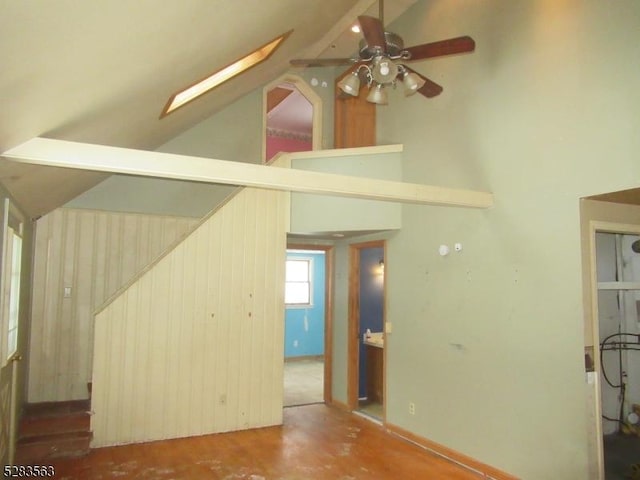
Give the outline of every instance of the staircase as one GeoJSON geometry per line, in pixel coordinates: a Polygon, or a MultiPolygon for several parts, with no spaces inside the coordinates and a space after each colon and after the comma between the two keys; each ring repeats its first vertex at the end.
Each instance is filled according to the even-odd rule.
{"type": "Polygon", "coordinates": [[[56,402],[32,404],[27,405],[19,427],[15,459],[14,464],[19,465],[27,465],[40,464],[49,459],[65,457],[76,457],[88,454],[92,433],[90,429],[90,400],[80,400],[78,401],[56,402]]]}

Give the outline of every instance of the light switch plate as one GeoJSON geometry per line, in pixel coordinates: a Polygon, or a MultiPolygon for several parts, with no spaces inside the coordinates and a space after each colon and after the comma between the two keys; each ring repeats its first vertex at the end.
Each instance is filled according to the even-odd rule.
{"type": "Polygon", "coordinates": [[[385,325],[385,333],[389,334],[392,333],[392,323],[390,322],[386,322],[385,325]]]}

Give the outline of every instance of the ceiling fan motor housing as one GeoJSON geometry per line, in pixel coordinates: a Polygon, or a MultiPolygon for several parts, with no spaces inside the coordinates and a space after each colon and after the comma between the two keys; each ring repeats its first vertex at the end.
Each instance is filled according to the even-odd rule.
{"type": "Polygon", "coordinates": [[[386,104],[386,94],[383,87],[395,86],[398,81],[402,82],[406,96],[418,93],[430,99],[438,95],[444,90],[441,86],[408,67],[403,63],[451,55],[475,51],[475,42],[470,36],[464,36],[412,46],[405,49],[403,39],[397,34],[385,31],[382,16],[382,0],[380,0],[380,14],[378,18],[365,15],[357,16],[364,38],[359,44],[359,58],[337,58],[303,59],[291,60],[293,66],[321,66],[356,65],[352,70],[353,74],[345,77],[338,83],[338,87],[347,94],[354,95],[359,89],[360,82],[364,80],[371,89],[368,101],[378,104],[386,104]]]}
{"type": "MultiPolygon", "coordinates": [[[[393,58],[397,58],[401,57],[404,46],[403,39],[397,34],[390,32],[384,32],[386,47],[386,55],[393,58]]],[[[369,46],[364,38],[360,42],[360,47],[359,54],[361,59],[368,60],[380,55],[382,52],[380,46],[369,46]]]]}

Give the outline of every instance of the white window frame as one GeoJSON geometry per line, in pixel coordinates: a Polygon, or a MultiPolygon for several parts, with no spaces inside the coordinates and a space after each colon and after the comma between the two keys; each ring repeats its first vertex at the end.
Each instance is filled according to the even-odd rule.
{"type": "Polygon", "coordinates": [[[0,321],[1,325],[0,358],[0,365],[5,366],[10,358],[16,353],[18,348],[20,293],[20,282],[23,248],[24,217],[11,202],[5,197],[2,206],[2,214],[0,234],[0,245],[2,249],[0,256],[0,321]],[[19,254],[17,259],[14,254],[16,245],[19,247],[19,254]],[[19,244],[15,244],[19,238],[19,244]]]}
{"type": "Polygon", "coordinates": [[[307,308],[313,306],[313,257],[304,257],[294,256],[286,259],[286,262],[303,262],[307,263],[308,267],[307,271],[308,277],[307,281],[305,282],[298,280],[292,281],[287,279],[285,273],[285,304],[286,308],[307,308]],[[287,289],[288,285],[293,283],[304,283],[308,284],[308,293],[309,299],[307,303],[297,302],[287,302],[287,289]]]}
{"type": "Polygon", "coordinates": [[[12,259],[7,265],[7,285],[9,289],[9,296],[7,328],[7,359],[14,355],[18,349],[19,320],[20,306],[21,274],[22,253],[23,239],[19,232],[9,228],[9,234],[7,238],[8,246],[8,258],[12,259]]]}

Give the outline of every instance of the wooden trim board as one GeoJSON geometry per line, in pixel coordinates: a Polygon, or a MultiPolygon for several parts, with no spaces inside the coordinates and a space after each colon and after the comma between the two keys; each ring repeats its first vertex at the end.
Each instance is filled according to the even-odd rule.
{"type": "Polygon", "coordinates": [[[385,426],[388,432],[403,438],[430,451],[439,456],[443,457],[469,469],[480,473],[493,480],[519,480],[519,478],[489,465],[483,463],[459,452],[415,434],[396,425],[387,423],[385,426]]]}
{"type": "MultiPolygon", "coordinates": [[[[268,189],[407,203],[478,208],[487,208],[493,205],[493,197],[491,193],[375,179],[283,168],[277,168],[254,164],[148,151],[120,148],[36,137],[1,154],[7,159],[19,162],[48,166],[200,182],[248,186],[268,189]]],[[[321,158],[327,151],[314,151],[314,155],[321,158]]],[[[368,147],[372,154],[376,147],[368,147]]],[[[284,157],[295,158],[286,153],[284,157]]]]}

